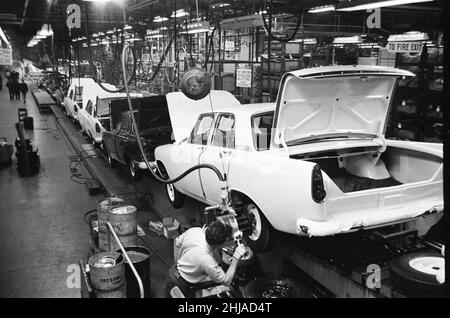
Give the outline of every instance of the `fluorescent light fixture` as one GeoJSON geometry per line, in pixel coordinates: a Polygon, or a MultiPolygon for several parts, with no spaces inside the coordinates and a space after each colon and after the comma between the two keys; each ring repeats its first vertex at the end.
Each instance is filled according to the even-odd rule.
{"type": "Polygon", "coordinates": [[[133,28],[133,27],[127,24],[126,24],[123,29],[125,30],[129,30],[133,28]]]}
{"type": "MultiPolygon", "coordinates": [[[[113,29],[115,30],[110,30],[106,31],[106,34],[112,34],[117,30],[113,29]]],[[[100,31],[99,36],[100,34],[105,35],[105,34],[101,32],[100,31]]]]}
{"type": "Polygon", "coordinates": [[[162,34],[160,29],[156,29],[158,30],[147,30],[147,34],[146,38],[162,38],[163,36],[163,34],[162,34]]]}
{"type": "Polygon", "coordinates": [[[176,18],[180,17],[184,17],[189,15],[190,14],[183,9],[180,9],[175,12],[172,12],[171,16],[170,16],[171,18],[178,17],[176,18]]]}
{"type": "Polygon", "coordinates": [[[210,6],[212,9],[216,9],[226,7],[230,5],[229,3],[225,3],[219,2],[217,3],[211,4],[210,6]]]}
{"type": "Polygon", "coordinates": [[[315,7],[309,9],[308,12],[311,13],[319,13],[333,11],[335,10],[335,6],[333,5],[327,5],[323,6],[315,7]]]}
{"type": "Polygon", "coordinates": [[[187,27],[187,33],[190,34],[194,34],[198,33],[209,32],[210,28],[209,22],[207,21],[199,21],[201,22],[196,22],[188,24],[187,27]]]}
{"type": "Polygon", "coordinates": [[[361,36],[353,36],[351,37],[336,37],[333,41],[334,44],[347,44],[358,43],[362,43],[362,41],[361,36]]]}
{"type": "Polygon", "coordinates": [[[315,44],[313,45],[317,44],[317,39],[315,38],[307,38],[303,39],[298,39],[291,41],[294,42],[303,42],[304,45],[308,45],[315,44]]]}
{"type": "Polygon", "coordinates": [[[169,20],[167,17],[161,16],[156,16],[153,20],[153,22],[157,23],[159,22],[163,22],[169,20]]]}
{"type": "Polygon", "coordinates": [[[396,6],[400,5],[418,3],[434,1],[435,0],[380,0],[376,1],[370,0],[356,0],[341,3],[337,4],[336,11],[354,11],[371,9],[384,7],[391,6],[396,6]]]}
{"type": "Polygon", "coordinates": [[[411,31],[413,32],[408,32],[401,34],[390,35],[388,38],[388,42],[411,41],[425,41],[429,40],[429,37],[427,33],[420,32],[416,31],[411,31]]]}

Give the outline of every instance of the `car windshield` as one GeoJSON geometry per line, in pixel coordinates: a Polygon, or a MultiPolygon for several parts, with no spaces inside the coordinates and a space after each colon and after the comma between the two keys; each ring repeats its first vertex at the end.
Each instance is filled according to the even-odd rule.
{"type": "Polygon", "coordinates": [[[97,106],[97,116],[102,116],[109,115],[109,107],[110,101],[114,100],[116,98],[101,98],[103,99],[98,99],[97,106]]]}
{"type": "Polygon", "coordinates": [[[303,144],[307,143],[320,142],[332,141],[337,140],[341,140],[345,139],[349,140],[353,140],[372,139],[377,137],[377,136],[373,134],[355,133],[344,133],[342,134],[331,134],[316,136],[312,136],[304,138],[300,138],[292,141],[287,142],[288,147],[289,146],[303,144]]]}
{"type": "Polygon", "coordinates": [[[153,108],[141,108],[139,116],[139,123],[140,129],[143,133],[147,132],[151,132],[158,128],[171,127],[171,123],[169,114],[166,108],[162,108],[157,107],[153,108]]]}

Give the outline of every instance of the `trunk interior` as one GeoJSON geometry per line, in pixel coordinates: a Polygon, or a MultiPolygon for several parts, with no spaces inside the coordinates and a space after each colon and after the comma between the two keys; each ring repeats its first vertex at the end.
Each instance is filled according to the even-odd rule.
{"type": "Polygon", "coordinates": [[[342,192],[346,193],[378,188],[384,188],[404,184],[429,180],[437,173],[442,164],[442,159],[436,156],[422,152],[400,148],[388,147],[384,153],[378,155],[376,146],[367,148],[352,148],[341,151],[329,151],[310,154],[302,154],[290,156],[294,159],[307,160],[317,163],[320,167],[336,185],[342,192]]]}

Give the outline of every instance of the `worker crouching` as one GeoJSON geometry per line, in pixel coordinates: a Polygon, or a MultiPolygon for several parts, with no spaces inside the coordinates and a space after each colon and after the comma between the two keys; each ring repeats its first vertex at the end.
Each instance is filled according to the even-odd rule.
{"type": "Polygon", "coordinates": [[[237,246],[234,252],[232,260],[226,272],[220,266],[215,256],[224,245],[231,238],[232,228],[227,225],[217,220],[212,222],[207,226],[202,228],[196,227],[189,229],[176,239],[175,244],[175,255],[174,264],[169,271],[169,276],[166,288],[166,297],[170,297],[170,292],[176,285],[187,299],[195,297],[192,286],[210,281],[222,285],[228,286],[232,283],[236,270],[238,262],[246,252],[245,246],[239,245],[237,246]]]}

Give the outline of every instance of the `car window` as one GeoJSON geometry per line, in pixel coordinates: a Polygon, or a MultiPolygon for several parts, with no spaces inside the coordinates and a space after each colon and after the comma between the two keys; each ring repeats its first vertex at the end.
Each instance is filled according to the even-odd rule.
{"type": "Polygon", "coordinates": [[[70,90],[69,97],[72,101],[73,99],[73,95],[74,91],[72,90],[70,90]]]}
{"type": "Polygon", "coordinates": [[[273,125],[274,111],[269,113],[260,114],[252,117],[252,123],[253,139],[256,150],[265,150],[269,149],[271,137],[272,125],[273,125]]]}
{"type": "Polygon", "coordinates": [[[89,100],[86,107],[86,112],[90,115],[92,116],[92,113],[93,105],[91,101],[92,100],[89,100]]]}
{"type": "Polygon", "coordinates": [[[203,114],[205,115],[201,115],[194,128],[189,139],[189,143],[202,145],[206,145],[207,144],[209,135],[212,128],[213,128],[214,122],[213,114],[203,114]]]}
{"type": "Polygon", "coordinates": [[[75,99],[77,103],[79,108],[81,109],[82,108],[83,96],[83,86],[75,86],[75,99]]]}
{"type": "Polygon", "coordinates": [[[235,144],[235,120],[234,115],[230,114],[221,114],[218,119],[218,123],[214,131],[214,134],[212,138],[212,145],[225,148],[233,148],[234,150],[235,144]]]}

